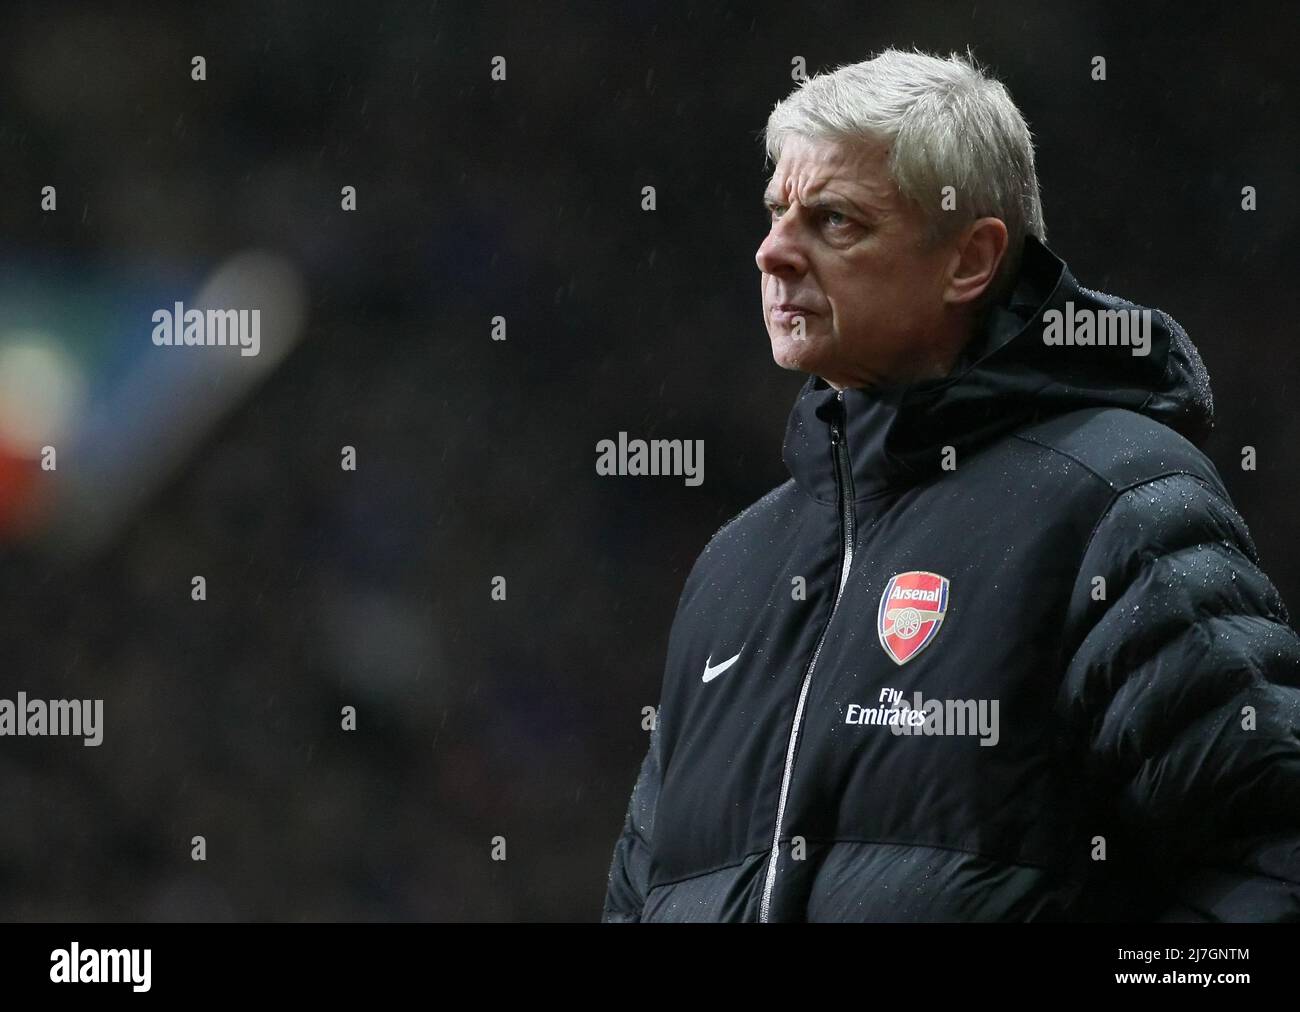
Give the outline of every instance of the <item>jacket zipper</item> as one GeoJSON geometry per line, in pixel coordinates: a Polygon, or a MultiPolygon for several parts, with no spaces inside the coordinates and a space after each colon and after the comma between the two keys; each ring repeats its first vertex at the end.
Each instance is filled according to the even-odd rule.
{"type": "Polygon", "coordinates": [[[760,910],[760,922],[768,922],[779,857],[779,843],[783,819],[793,767],[798,734],[812,674],[845,586],[852,565],[855,532],[854,523],[852,477],[846,438],[840,426],[846,419],[843,391],[838,394],[840,421],[832,423],[831,430],[837,487],[839,491],[843,550],[837,592],[829,615],[804,676],[788,744],[779,799],[776,823],[760,910]]]}

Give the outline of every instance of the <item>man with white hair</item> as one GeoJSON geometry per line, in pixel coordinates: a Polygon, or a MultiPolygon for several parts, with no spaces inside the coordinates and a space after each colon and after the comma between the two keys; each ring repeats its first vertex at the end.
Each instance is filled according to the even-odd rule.
{"type": "Polygon", "coordinates": [[[763,197],[771,228],[757,251],[764,315],[776,363],[809,374],[789,418],[783,455],[792,477],[719,529],[690,572],[673,625],[656,721],[612,859],[602,921],[1300,920],[1300,642],[1212,463],[1196,447],[1213,419],[1208,379],[1195,348],[1172,317],[1080,286],[1046,245],[1029,130],[1004,88],[967,60],[893,51],[809,80],[772,110],[765,139],[775,170],[763,197]]]}

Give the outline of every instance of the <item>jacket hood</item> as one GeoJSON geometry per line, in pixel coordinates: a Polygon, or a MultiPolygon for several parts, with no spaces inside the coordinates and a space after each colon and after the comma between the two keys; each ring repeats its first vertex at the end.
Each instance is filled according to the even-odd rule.
{"type": "Polygon", "coordinates": [[[992,310],[951,374],[938,380],[844,390],[842,406],[836,390],[814,375],[801,388],[787,426],[783,457],[792,477],[815,499],[833,503],[837,498],[829,425],[839,418],[844,426],[852,465],[855,496],[859,499],[923,479],[940,468],[944,446],[954,446],[957,457],[1017,428],[1064,412],[1093,407],[1118,407],[1140,412],[1168,426],[1199,445],[1213,425],[1213,405],[1208,374],[1197,351],[1181,326],[1161,310],[1149,310],[1149,353],[1137,356],[1129,345],[1047,344],[1043,335],[1050,322],[1068,321],[1082,310],[1146,310],[1134,303],[1080,286],[1063,261],[1033,236],[1026,239],[1019,276],[1010,298],[992,310]]]}

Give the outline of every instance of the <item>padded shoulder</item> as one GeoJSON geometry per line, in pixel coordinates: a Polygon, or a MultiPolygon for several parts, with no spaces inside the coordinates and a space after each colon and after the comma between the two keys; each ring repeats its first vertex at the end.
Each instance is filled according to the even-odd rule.
{"type": "Polygon", "coordinates": [[[1137,412],[1115,407],[1101,407],[1069,412],[1035,424],[1017,433],[1018,438],[1056,452],[1072,460],[1117,491],[1172,474],[1184,473],[1196,476],[1221,493],[1226,494],[1221,478],[1211,462],[1194,444],[1169,427],[1137,412]]]}

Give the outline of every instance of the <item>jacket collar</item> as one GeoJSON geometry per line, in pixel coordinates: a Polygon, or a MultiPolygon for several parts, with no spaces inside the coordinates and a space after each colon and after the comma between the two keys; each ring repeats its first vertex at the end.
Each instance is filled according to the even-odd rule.
{"type": "Polygon", "coordinates": [[[1009,298],[991,311],[950,375],[936,380],[844,390],[841,396],[822,378],[813,375],[803,384],[788,420],[782,455],[788,469],[805,493],[826,504],[837,501],[832,423],[846,432],[855,499],[864,499],[920,481],[941,470],[944,446],[952,445],[959,456],[1037,417],[1088,406],[1111,405],[1142,411],[1196,439],[1208,431],[1212,412],[1208,377],[1195,349],[1175,320],[1154,310],[1151,355],[1137,359],[1127,347],[1046,348],[1043,339],[1043,313],[1071,301],[1077,306],[1096,308],[1135,307],[1132,303],[1080,287],[1064,262],[1033,236],[1026,240],[1018,279],[1009,298]]]}

